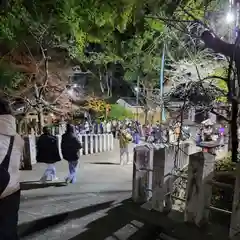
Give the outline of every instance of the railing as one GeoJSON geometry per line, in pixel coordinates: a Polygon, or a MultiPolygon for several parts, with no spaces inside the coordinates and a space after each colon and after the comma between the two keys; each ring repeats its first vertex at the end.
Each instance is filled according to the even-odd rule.
{"type": "MultiPolygon", "coordinates": [[[[80,155],[86,155],[96,153],[109,151],[113,150],[113,135],[111,134],[84,134],[78,136],[80,141],[81,142],[83,147],[80,152],[80,155]]],[[[24,150],[24,154],[23,158],[24,166],[31,169],[31,165],[36,164],[36,142],[38,137],[34,135],[29,135],[24,137],[24,143],[25,145],[24,150]]],[[[57,135],[60,155],[62,158],[61,149],[61,135],[57,135]]]]}
{"type": "Polygon", "coordinates": [[[133,182],[133,200],[140,202],[144,202],[148,201],[152,196],[154,199],[153,193],[153,189],[158,188],[156,187],[162,185],[168,180],[169,182],[169,177],[171,174],[173,169],[177,170],[181,170],[186,167],[187,167],[189,159],[190,143],[183,143],[178,144],[173,144],[167,147],[156,149],[148,145],[144,145],[135,147],[134,152],[133,182]]]}
{"type": "MultiPolygon", "coordinates": [[[[229,232],[230,240],[240,239],[240,163],[237,163],[237,170],[232,174],[235,178],[234,197],[232,208],[232,211],[225,211],[227,210],[217,208],[211,205],[212,191],[212,186],[214,185],[220,188],[231,188],[233,185],[214,181],[215,167],[217,157],[212,150],[206,152],[206,147],[204,147],[204,152],[197,148],[195,154],[193,151],[193,147],[189,144],[188,149],[189,157],[184,158],[177,150],[175,153],[179,154],[179,158],[175,157],[175,165],[173,165],[174,160],[170,161],[170,157],[174,159],[172,152],[176,150],[174,145],[166,149],[154,149],[143,145],[142,148],[136,148],[134,156],[133,185],[132,199],[136,202],[142,202],[144,207],[148,205],[148,209],[153,209],[161,212],[172,211],[172,202],[168,199],[176,199],[184,203],[184,218],[185,222],[190,222],[200,227],[209,222],[209,211],[215,211],[230,215],[231,215],[231,220],[229,232]],[[185,180],[186,186],[185,196],[184,197],[173,195],[173,183],[176,178],[185,180]],[[183,167],[185,165],[189,165],[185,172],[185,176],[169,170],[183,167]],[[168,160],[170,164],[168,167],[168,160]],[[168,156],[166,158],[166,152],[168,156]]],[[[182,149],[187,148],[185,145],[182,149]]]]}

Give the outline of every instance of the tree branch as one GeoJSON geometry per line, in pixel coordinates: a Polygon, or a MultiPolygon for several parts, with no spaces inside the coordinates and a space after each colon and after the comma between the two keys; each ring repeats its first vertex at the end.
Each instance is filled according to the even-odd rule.
{"type": "Polygon", "coordinates": [[[231,44],[224,41],[217,37],[212,33],[208,30],[202,33],[201,38],[205,44],[207,48],[211,49],[216,52],[219,53],[223,54],[224,56],[231,57],[233,56],[234,59],[232,59],[238,63],[239,61],[240,63],[240,49],[237,45],[235,48],[235,44],[231,44]]]}
{"type": "Polygon", "coordinates": [[[211,109],[210,112],[220,117],[226,121],[226,122],[231,123],[231,120],[229,119],[225,116],[224,115],[217,112],[213,109],[211,109]]]}

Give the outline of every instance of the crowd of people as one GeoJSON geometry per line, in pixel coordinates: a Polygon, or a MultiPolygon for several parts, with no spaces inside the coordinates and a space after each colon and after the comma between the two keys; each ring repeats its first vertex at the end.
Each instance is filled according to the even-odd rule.
{"type": "MultiPolygon", "coordinates": [[[[177,140],[180,135],[180,125],[178,122],[173,125],[175,126],[169,127],[163,126],[158,122],[151,124],[147,123],[143,125],[140,122],[126,119],[127,120],[121,121],[114,120],[108,121],[103,121],[98,124],[95,120],[91,123],[87,120],[80,124],[75,124],[75,129],[77,134],[91,134],[89,133],[95,134],[112,133],[116,139],[120,130],[121,129],[125,129],[132,137],[132,141],[137,145],[140,141],[142,139],[147,142],[173,142],[177,140]]],[[[183,127],[181,137],[181,141],[189,138],[191,134],[188,127],[183,127]]]]}
{"type": "Polygon", "coordinates": [[[226,144],[227,136],[227,127],[222,124],[218,125],[217,125],[213,123],[208,119],[204,121],[203,121],[198,130],[196,136],[196,144],[198,145],[199,143],[204,141],[205,142],[214,141],[218,142],[220,146],[224,146],[225,142],[226,144]]]}

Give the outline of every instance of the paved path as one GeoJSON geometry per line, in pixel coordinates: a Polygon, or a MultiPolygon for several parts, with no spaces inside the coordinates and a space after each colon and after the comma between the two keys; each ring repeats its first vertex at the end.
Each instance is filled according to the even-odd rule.
{"type": "Polygon", "coordinates": [[[138,221],[126,211],[122,207],[127,199],[131,197],[132,181],[132,165],[119,166],[119,152],[117,148],[115,151],[83,156],[81,158],[79,168],[77,183],[66,186],[63,181],[68,171],[67,162],[62,161],[56,165],[58,176],[60,181],[53,184],[39,184],[38,181],[46,168],[46,164],[36,164],[32,171],[22,171],[21,180],[23,189],[19,214],[19,231],[22,240],[73,240],[77,239],[86,240],[131,240],[156,239],[159,234],[159,230],[140,221],[138,221]]]}
{"type": "MultiPolygon", "coordinates": [[[[85,225],[104,215],[110,209],[116,206],[118,203],[131,196],[132,178],[132,165],[120,166],[118,162],[118,152],[114,151],[113,152],[103,153],[94,155],[82,156],[79,169],[77,183],[66,186],[60,181],[52,186],[37,183],[46,168],[45,164],[36,164],[32,171],[22,171],[21,176],[22,188],[27,190],[22,191],[21,204],[19,214],[19,227],[20,235],[24,236],[39,229],[47,227],[50,222],[59,219],[64,220],[64,224],[59,224],[54,228],[39,232],[23,239],[70,239],[78,234],[82,231],[84,231],[85,225]],[[53,216],[52,220],[45,218],[53,216]],[[65,216],[66,212],[68,216],[66,220],[65,216]],[[39,223],[42,227],[36,227],[39,223]],[[39,220],[46,219],[42,222],[39,220]]],[[[68,167],[66,162],[62,161],[56,165],[58,177],[63,180],[67,173],[68,167]]]]}

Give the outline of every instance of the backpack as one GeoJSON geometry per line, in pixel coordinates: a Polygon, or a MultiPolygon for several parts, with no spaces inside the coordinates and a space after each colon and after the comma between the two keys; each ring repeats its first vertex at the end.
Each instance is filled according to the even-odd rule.
{"type": "Polygon", "coordinates": [[[10,160],[11,155],[14,141],[14,136],[11,136],[10,141],[10,142],[7,153],[4,158],[1,164],[0,165],[0,197],[3,192],[4,192],[8,185],[10,180],[10,175],[8,171],[10,160]]]}

